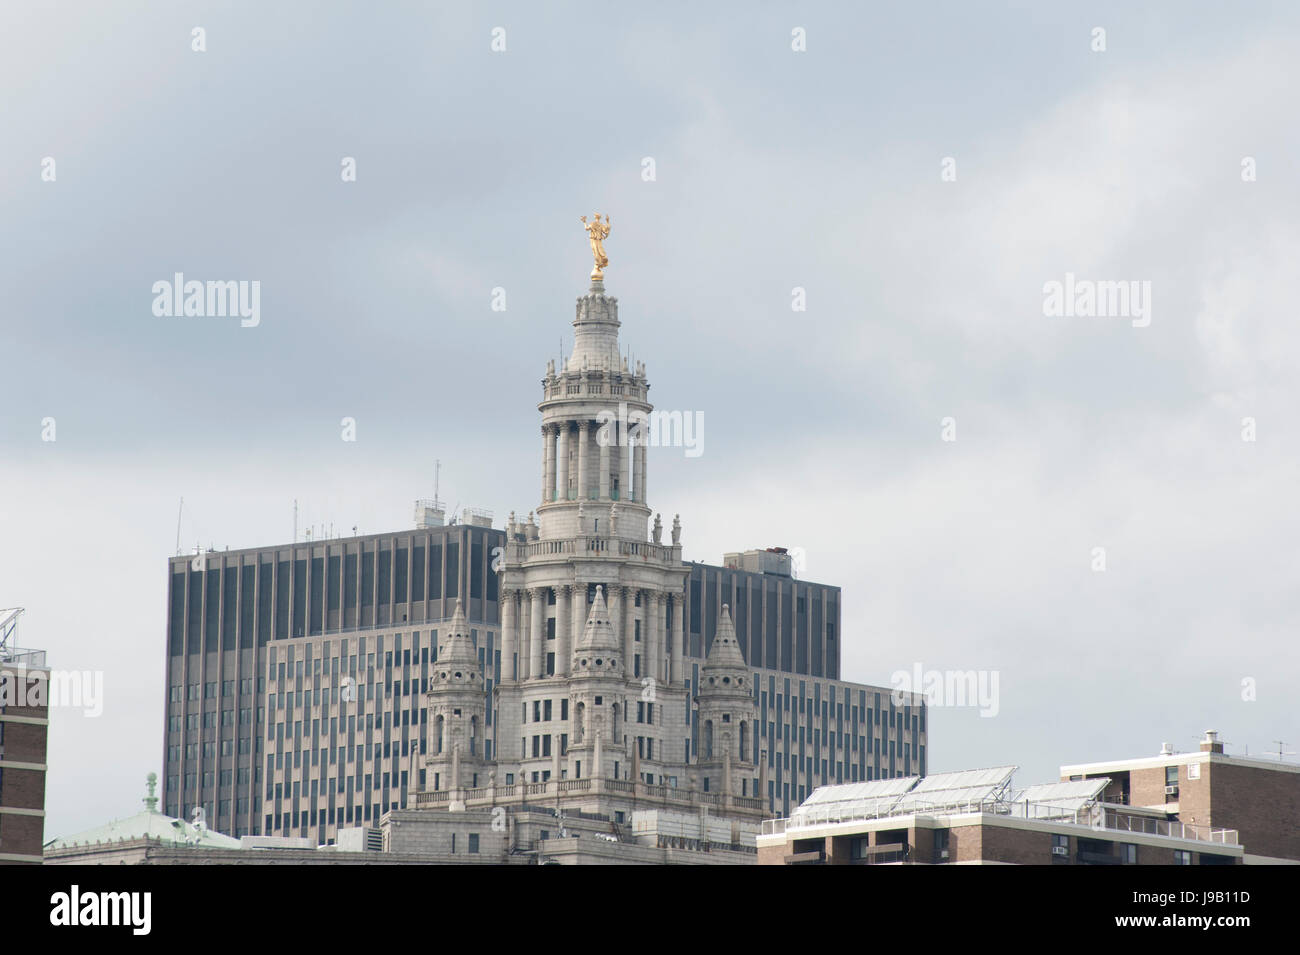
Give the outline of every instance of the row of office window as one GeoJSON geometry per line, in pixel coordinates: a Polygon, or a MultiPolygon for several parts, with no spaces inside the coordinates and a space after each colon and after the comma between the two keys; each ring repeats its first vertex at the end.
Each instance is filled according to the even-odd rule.
{"type": "Polygon", "coordinates": [[[722,604],[728,604],[742,653],[750,666],[831,679],[839,678],[841,648],[838,640],[840,609],[838,587],[805,582],[791,578],[692,564],[686,595],[689,656],[705,658],[714,638],[722,604]]]}
{"type": "Polygon", "coordinates": [[[261,646],[275,640],[399,624],[409,620],[412,605],[421,604],[419,619],[424,619],[423,602],[466,598],[485,602],[478,611],[495,615],[499,577],[491,571],[492,551],[504,538],[503,532],[468,525],[409,535],[372,537],[355,542],[327,542],[270,549],[235,556],[211,554],[201,560],[209,565],[196,571],[188,561],[172,561],[169,603],[169,647],[172,655],[261,646]],[[325,556],[314,556],[323,547],[325,556]]]}

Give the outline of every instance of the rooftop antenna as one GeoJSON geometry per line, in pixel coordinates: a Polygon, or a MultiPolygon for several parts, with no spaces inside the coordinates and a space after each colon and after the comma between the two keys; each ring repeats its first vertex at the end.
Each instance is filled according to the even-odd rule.
{"type": "Polygon", "coordinates": [[[180,499],[178,511],[178,515],[176,539],[176,555],[181,557],[181,516],[183,512],[183,495],[180,499]]]}
{"type": "Polygon", "coordinates": [[[1278,740],[1272,741],[1277,744],[1278,749],[1276,754],[1280,762],[1285,756],[1295,755],[1295,751],[1286,751],[1284,741],[1278,740]]]}
{"type": "Polygon", "coordinates": [[[441,463],[439,458],[435,462],[435,493],[434,497],[435,503],[435,507],[441,507],[439,496],[440,486],[440,475],[441,463]]]}
{"type": "Polygon", "coordinates": [[[297,544],[298,524],[298,504],[297,499],[294,499],[293,516],[293,543],[297,544]]]}

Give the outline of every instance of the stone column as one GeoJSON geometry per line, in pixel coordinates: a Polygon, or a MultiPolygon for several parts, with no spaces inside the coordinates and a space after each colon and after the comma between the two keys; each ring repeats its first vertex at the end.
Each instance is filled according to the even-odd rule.
{"type": "Polygon", "coordinates": [[[636,591],[632,588],[623,588],[622,611],[623,609],[622,625],[625,673],[629,675],[634,674],[634,659],[636,651],[634,618],[635,600],[636,591]]]}
{"type": "Polygon", "coordinates": [[[572,615],[571,606],[571,600],[574,588],[570,585],[563,585],[557,589],[556,640],[556,676],[568,676],[571,653],[570,627],[565,626],[565,622],[570,620],[572,615]]]}
{"type": "Polygon", "coordinates": [[[646,493],[647,447],[644,443],[637,446],[636,465],[636,499],[639,503],[646,504],[646,493]]]}
{"type": "Polygon", "coordinates": [[[577,484],[579,501],[586,501],[588,497],[588,461],[589,423],[586,419],[578,424],[578,458],[577,465],[578,469],[577,484]]]}
{"type": "MultiPolygon", "coordinates": [[[[626,647],[623,641],[625,629],[622,615],[623,603],[623,588],[615,585],[608,589],[607,600],[610,622],[616,639],[620,641],[620,647],[626,647]]],[[[623,658],[623,670],[625,675],[631,675],[631,658],[624,653],[623,658]]]]}
{"type": "Polygon", "coordinates": [[[530,625],[531,632],[530,641],[531,645],[530,676],[534,679],[545,677],[545,643],[544,624],[546,617],[545,588],[535,588],[530,591],[532,606],[530,625]]]}
{"type": "MultiPolygon", "coordinates": [[[[570,639],[569,647],[576,647],[580,641],[585,625],[588,613],[586,596],[587,590],[587,584],[582,582],[576,582],[572,589],[571,607],[569,622],[570,639]]],[[[557,628],[563,624],[562,620],[557,620],[557,628]]]]}
{"type": "Polygon", "coordinates": [[[502,643],[502,671],[501,680],[506,681],[513,681],[517,679],[517,667],[514,659],[517,646],[516,592],[512,590],[504,590],[501,595],[502,643]]]}
{"type": "Polygon", "coordinates": [[[555,475],[556,459],[556,447],[557,433],[555,427],[546,424],[542,428],[544,442],[543,481],[543,503],[549,503],[554,498],[556,481],[555,475]]]}
{"type": "Polygon", "coordinates": [[[521,681],[528,679],[531,656],[529,636],[530,632],[531,606],[527,590],[519,590],[519,609],[518,624],[516,630],[518,636],[517,645],[517,679],[521,681]]]}
{"type": "Polygon", "coordinates": [[[547,465],[547,460],[549,456],[549,448],[548,429],[546,425],[542,425],[541,430],[543,445],[542,476],[542,502],[546,503],[549,499],[547,495],[548,472],[547,465]]]}
{"type": "MultiPolygon", "coordinates": [[[[598,429],[596,433],[598,442],[600,440],[599,457],[598,493],[600,501],[608,501],[610,497],[610,447],[607,433],[598,429]],[[606,433],[606,440],[601,441],[601,433],[606,433]]],[[[608,430],[616,430],[617,424],[608,430]]],[[[612,536],[614,528],[610,528],[612,536]]]]}
{"type": "Polygon", "coordinates": [[[732,767],[731,746],[733,741],[727,740],[724,747],[723,762],[723,805],[730,805],[732,801],[732,767]]]}
{"type": "Polygon", "coordinates": [[[654,649],[654,668],[652,674],[657,682],[662,682],[666,680],[664,669],[665,648],[667,641],[667,616],[666,612],[668,595],[660,591],[655,596],[654,649]]]}
{"type": "Polygon", "coordinates": [[[675,594],[672,599],[673,603],[672,642],[670,648],[670,666],[669,683],[679,686],[683,678],[682,669],[684,634],[684,601],[681,594],[675,594]]]}
{"type": "Polygon", "coordinates": [[[621,500],[626,501],[632,500],[632,489],[630,477],[631,445],[625,429],[620,438],[620,442],[616,449],[618,460],[620,495],[621,500]]]}
{"type": "Polygon", "coordinates": [[[567,500],[569,480],[568,455],[568,429],[567,422],[562,422],[558,427],[556,452],[558,459],[557,500],[567,500]]]}

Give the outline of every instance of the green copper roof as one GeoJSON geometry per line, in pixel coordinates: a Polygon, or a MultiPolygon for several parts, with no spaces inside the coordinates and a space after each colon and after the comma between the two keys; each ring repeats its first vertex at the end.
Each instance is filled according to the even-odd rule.
{"type": "Polygon", "coordinates": [[[57,849],[147,838],[171,845],[190,845],[205,848],[240,848],[239,840],[205,828],[198,828],[184,821],[163,814],[146,810],[133,816],[117,820],[67,837],[56,839],[46,845],[47,849],[57,849]]]}
{"type": "Polygon", "coordinates": [[[168,845],[186,845],[204,848],[240,848],[240,841],[204,827],[199,827],[156,811],[157,799],[155,795],[156,775],[151,773],[148,778],[148,795],[144,801],[147,809],[130,817],[111,821],[104,825],[46,843],[45,849],[57,849],[136,840],[145,838],[168,845]]]}

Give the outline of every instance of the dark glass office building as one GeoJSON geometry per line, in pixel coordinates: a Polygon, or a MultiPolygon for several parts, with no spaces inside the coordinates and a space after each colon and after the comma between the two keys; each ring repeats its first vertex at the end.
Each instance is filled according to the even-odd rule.
{"type": "MultiPolygon", "coordinates": [[[[163,807],[168,814],[189,818],[201,806],[209,826],[225,833],[302,836],[326,843],[340,827],[376,825],[384,810],[409,806],[423,782],[424,695],[440,632],[461,599],[483,672],[489,714],[486,746],[492,747],[492,692],[501,671],[497,575],[492,568],[505,532],[471,523],[169,559],[163,807]]],[[[722,608],[728,603],[747,659],[755,670],[754,760],[766,754],[772,811],[785,814],[819,784],[925,772],[925,707],[893,707],[887,689],[840,682],[840,588],[732,566],[688,565],[685,676],[695,687],[722,608]]],[[[692,747],[698,744],[698,726],[692,713],[692,747]]]]}

